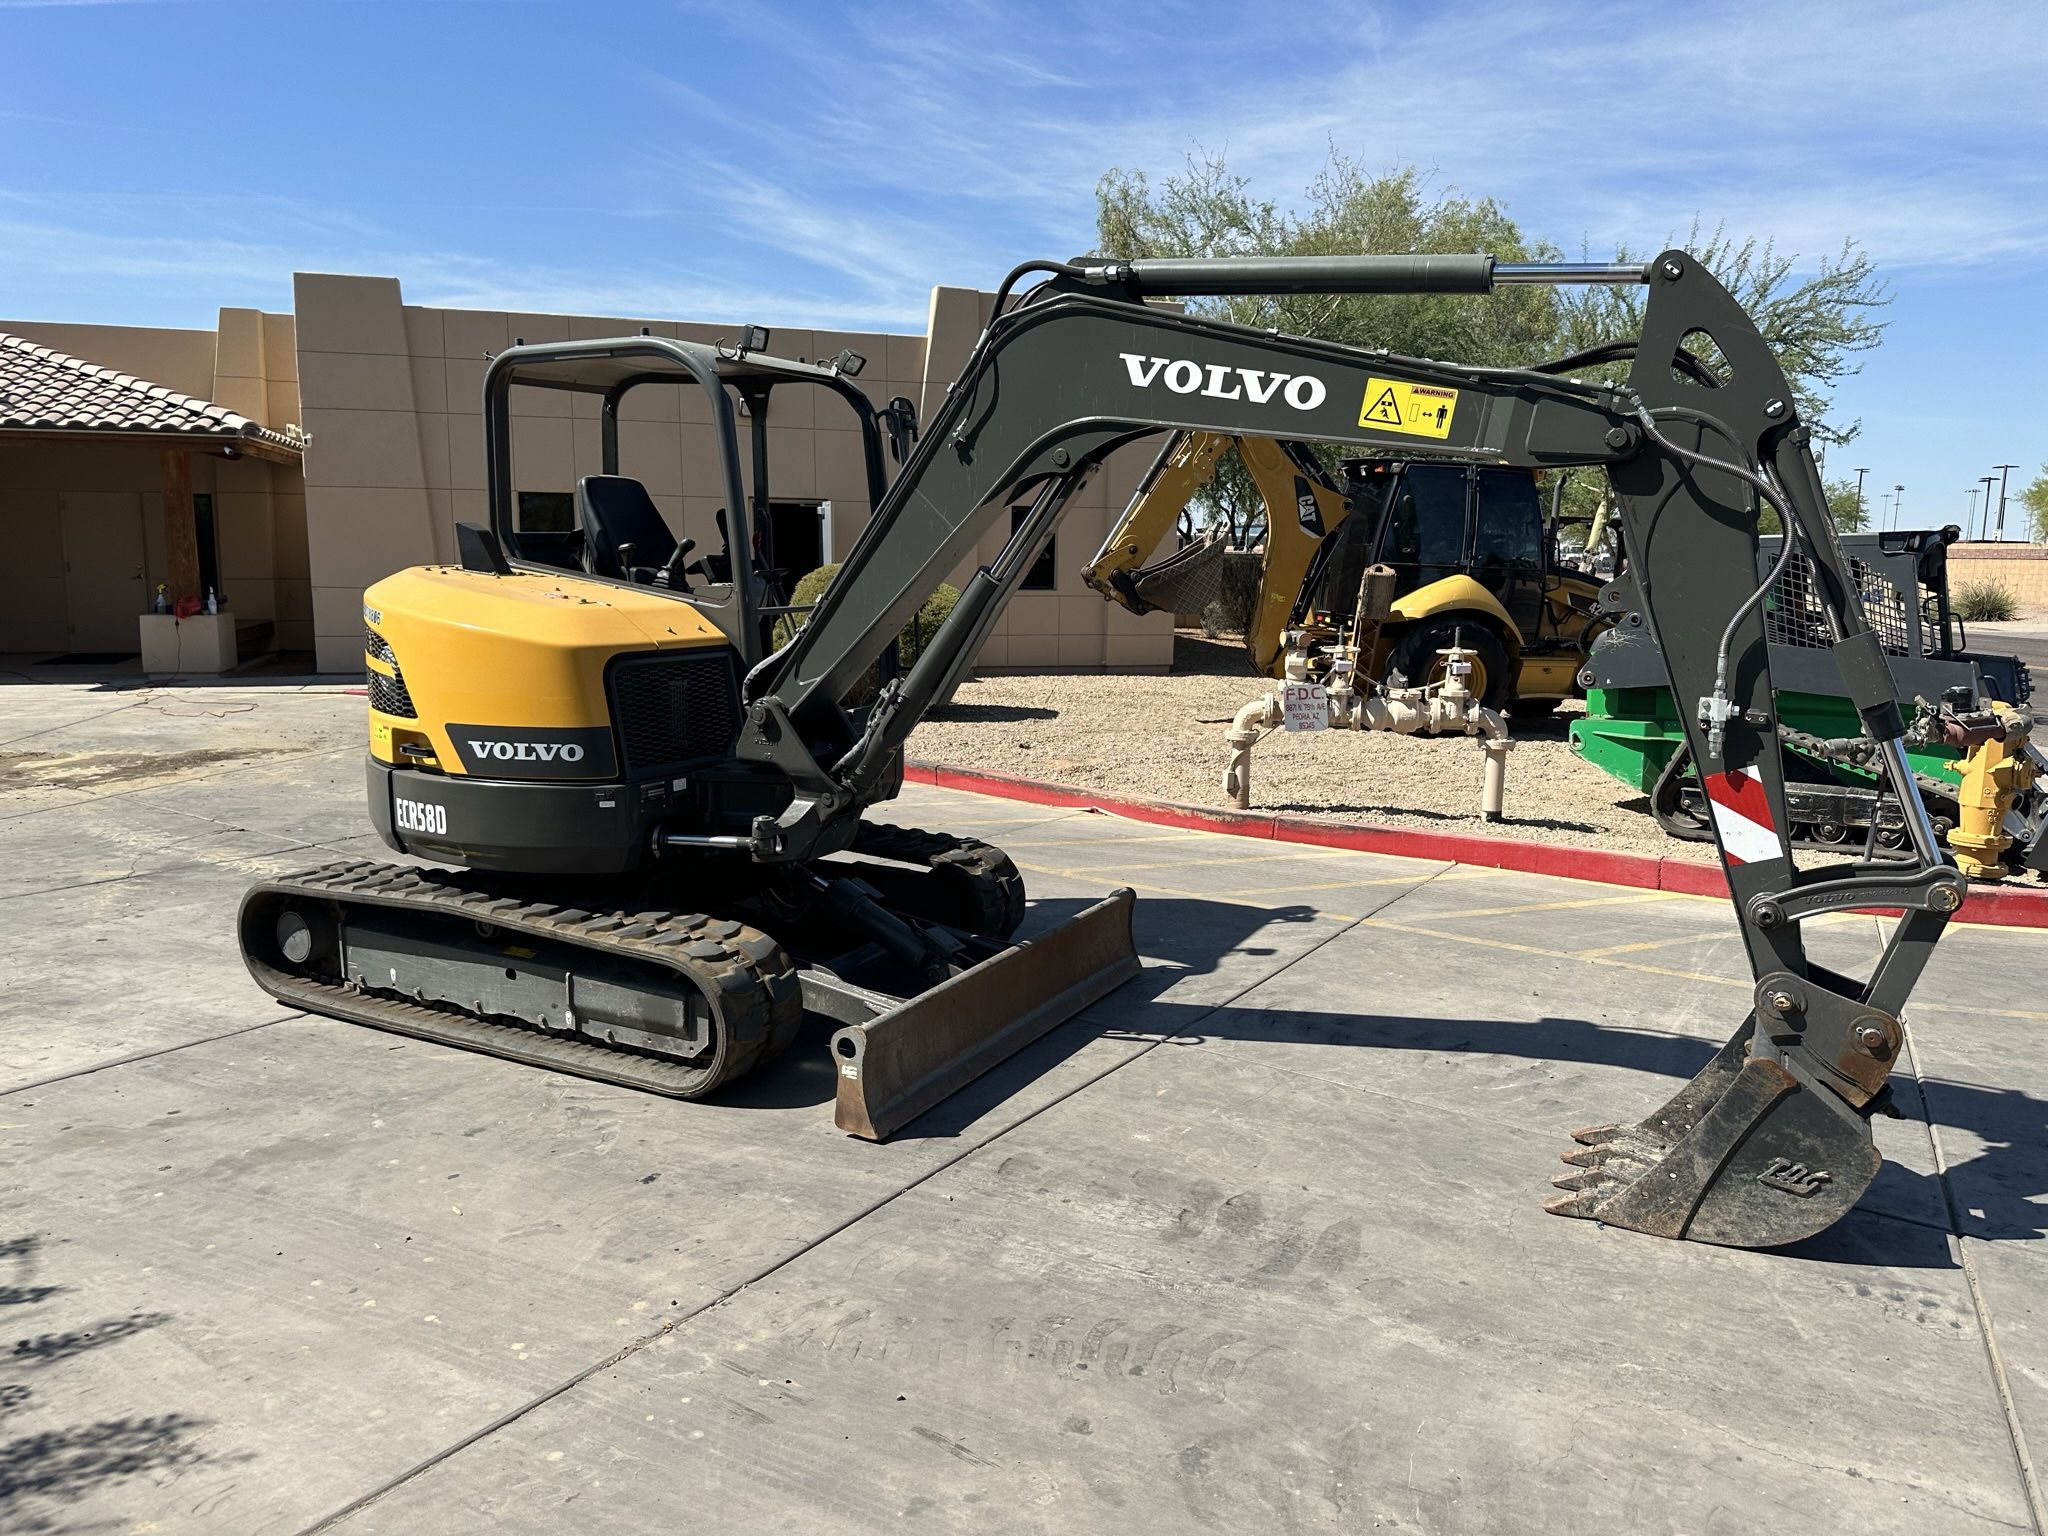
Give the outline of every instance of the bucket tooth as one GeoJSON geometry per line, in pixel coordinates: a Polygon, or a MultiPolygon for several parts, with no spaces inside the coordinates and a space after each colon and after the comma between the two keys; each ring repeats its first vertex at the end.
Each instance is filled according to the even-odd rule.
{"type": "Polygon", "coordinates": [[[1865,1118],[1830,1090],[1805,1084],[1774,1058],[1750,1056],[1753,1018],[1663,1108],[1632,1127],[1603,1126],[1576,1131],[1562,1161],[1586,1172],[1560,1174],[1552,1183],[1568,1193],[1546,1201],[1545,1210],[1666,1237],[1748,1248],[1778,1247],[1814,1235],[1845,1215],[1867,1190],[1881,1163],[1865,1118]]]}
{"type": "Polygon", "coordinates": [[[831,1045],[838,1074],[835,1122],[840,1130],[872,1140],[882,1140],[1013,1054],[1137,975],[1141,969],[1131,930],[1135,893],[1122,888],[1057,928],[997,954],[873,1018],[837,1031],[831,1045]]]}

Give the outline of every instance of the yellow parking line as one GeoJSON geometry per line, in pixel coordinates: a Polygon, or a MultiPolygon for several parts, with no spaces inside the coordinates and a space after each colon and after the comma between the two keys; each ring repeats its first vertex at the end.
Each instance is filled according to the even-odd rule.
{"type": "MultiPolygon", "coordinates": [[[[1736,935],[1719,935],[1704,932],[1619,945],[1595,947],[1570,952],[1578,958],[1594,959],[1608,955],[1637,952],[1674,945],[1696,942],[1702,939],[1723,936],[1732,938],[1736,935]]],[[[1866,913],[1834,913],[1817,915],[1804,921],[1806,927],[1833,926],[1871,921],[1871,915],[1866,913]]],[[[1700,898],[1715,901],[1718,905],[1720,898],[1700,898]]]]}
{"type": "MultiPolygon", "coordinates": [[[[1201,892],[1118,878],[1118,883],[1140,892],[1271,911],[1274,904],[1270,901],[1240,899],[1236,893],[1201,892]]],[[[1020,862],[1017,867],[1028,872],[1084,881],[1099,881],[1105,877],[1100,870],[1072,871],[1020,862]]],[[[1357,921],[1356,915],[1317,909],[1315,916],[1339,922],[1357,921]]]]}
{"type": "Polygon", "coordinates": [[[1364,887],[1393,884],[1420,883],[1428,877],[1421,875],[1416,876],[1356,881],[1341,881],[1321,883],[1298,883],[1233,891],[1232,895],[1244,897],[1285,895],[1291,893],[1356,889],[1364,887]]]}
{"type": "MultiPolygon", "coordinates": [[[[1409,935],[1519,954],[1535,954],[1549,961],[1574,961],[1659,977],[1666,977],[1747,991],[1752,988],[1748,978],[1681,970],[1673,965],[1650,965],[1613,957],[1628,950],[1689,942],[1688,938],[1674,938],[1597,952],[1575,952],[1545,948],[1540,944],[1514,944],[1503,938],[1486,938],[1480,934],[1459,934],[1448,928],[1428,928],[1422,924],[1404,924],[1389,918],[1362,918],[1354,912],[1317,910],[1317,918],[1409,935]]],[[[2048,1013],[2020,1008],[1969,1008],[1960,1004],[1923,1004],[1916,1000],[1908,1014],[1968,1014],[1985,1018],[2010,1018],[2032,1022],[2048,1022],[2048,1013]]],[[[1123,881],[1137,891],[1201,901],[1216,901],[1228,907],[1272,907],[1271,901],[1246,901],[1237,895],[1221,895],[1207,891],[1185,891],[1164,885],[1142,885],[1136,881],[1123,881]]],[[[1064,879],[1102,880],[1102,870],[1061,870],[1037,864],[1019,864],[1035,874],[1057,874],[1064,879]]],[[[1809,922],[1868,922],[1868,913],[1841,911],[1809,922]]],[[[1454,879],[1465,870],[1455,870],[1449,874],[1438,874],[1438,882],[1454,879]]],[[[1376,885],[1397,885],[1398,881],[1371,881],[1376,885]]],[[[1692,934],[1692,940],[1705,937],[1700,934],[1692,934]]],[[[1996,932],[2016,932],[2020,930],[1992,930],[1996,932]]],[[[1662,895],[1680,895],[1673,890],[1662,895]]],[[[1491,875],[1502,870],[1487,870],[1491,875]]]]}
{"type": "Polygon", "coordinates": [[[1655,940],[1577,950],[1572,952],[1577,958],[1592,959],[1610,955],[1645,951],[1677,944],[1694,942],[1702,938],[1716,936],[1702,933],[1655,940]]]}
{"type": "Polygon", "coordinates": [[[1469,918],[1617,905],[1651,904],[1678,899],[1681,894],[1641,889],[1625,896],[1560,900],[1435,913],[1436,918],[1469,918]]]}
{"type": "Polygon", "coordinates": [[[1123,845],[1194,840],[1210,838],[1220,834],[1203,831],[1150,833],[1126,837],[1092,836],[1085,838],[1047,838],[1034,840],[1038,845],[1095,846],[1105,844],[1123,845]]]}

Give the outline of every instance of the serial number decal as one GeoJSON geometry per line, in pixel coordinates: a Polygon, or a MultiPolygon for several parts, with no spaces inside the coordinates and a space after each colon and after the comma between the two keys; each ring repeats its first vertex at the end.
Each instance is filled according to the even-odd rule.
{"type": "Polygon", "coordinates": [[[428,802],[415,801],[401,796],[394,796],[394,820],[398,830],[443,835],[447,835],[447,814],[444,806],[428,802]]]}

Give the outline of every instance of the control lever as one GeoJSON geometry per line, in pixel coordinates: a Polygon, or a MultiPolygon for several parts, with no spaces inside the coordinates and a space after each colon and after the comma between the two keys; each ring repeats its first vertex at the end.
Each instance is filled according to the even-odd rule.
{"type": "Polygon", "coordinates": [[[695,539],[685,537],[679,542],[658,575],[656,583],[676,591],[685,592],[690,591],[685,575],[685,560],[696,547],[695,539]]]}
{"type": "Polygon", "coordinates": [[[629,582],[634,580],[634,556],[638,545],[632,542],[621,542],[618,546],[618,551],[622,577],[629,582]]]}

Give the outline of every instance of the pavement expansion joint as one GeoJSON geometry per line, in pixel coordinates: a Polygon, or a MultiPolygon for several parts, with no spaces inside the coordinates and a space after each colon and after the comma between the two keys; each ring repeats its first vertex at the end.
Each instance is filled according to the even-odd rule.
{"type": "Polygon", "coordinates": [[[28,1082],[0,1089],[0,1097],[8,1096],[199,1047],[215,1043],[309,1017],[301,1010],[290,1010],[273,1017],[216,1034],[89,1064],[28,1082]]]}
{"type": "MultiPolygon", "coordinates": [[[[1964,1276],[1986,1357],[1987,1367],[2004,1417],[2009,1440],[2037,1536],[2048,1533],[2048,1507],[2026,1438],[2023,1420],[2015,1397],[1980,1274],[1962,1228],[1958,1198],[1950,1176],[1950,1167],[1937,1126],[1930,1112],[1924,1120],[1938,1184],[1942,1191],[1950,1241],[1964,1276]]],[[[1916,1086],[1924,1083],[1910,1032],[1904,1039],[1905,1060],[1916,1086]]]]}
{"type": "MultiPolygon", "coordinates": [[[[1167,1043],[1187,1043],[1185,1031],[1151,1040],[1044,1103],[993,1129],[989,1135],[964,1147],[808,1241],[685,1312],[664,1321],[661,1327],[595,1362],[303,1529],[300,1536],[322,1536],[394,1491],[606,1370],[735,1298],[941,1174],[985,1150],[1011,1132],[1063,1104],[1167,1043]]],[[[1204,1010],[1188,1027],[1194,1029],[1360,924],[1355,918],[1294,957],[1287,958],[1204,1010]]]]}

